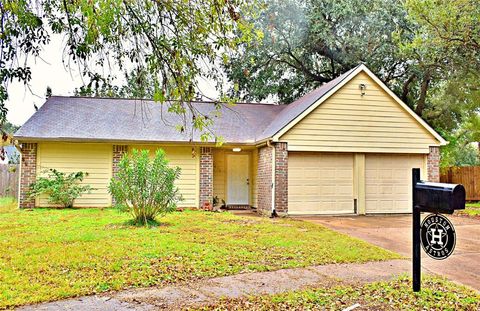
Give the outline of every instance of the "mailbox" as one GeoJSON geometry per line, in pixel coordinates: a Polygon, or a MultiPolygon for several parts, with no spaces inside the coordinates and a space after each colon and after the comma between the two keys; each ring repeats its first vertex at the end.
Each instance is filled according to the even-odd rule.
{"type": "Polygon", "coordinates": [[[465,209],[466,193],[463,185],[457,184],[426,182],[420,181],[415,184],[414,189],[414,205],[419,206],[421,212],[441,213],[446,214],[451,214],[456,210],[465,209]]]}

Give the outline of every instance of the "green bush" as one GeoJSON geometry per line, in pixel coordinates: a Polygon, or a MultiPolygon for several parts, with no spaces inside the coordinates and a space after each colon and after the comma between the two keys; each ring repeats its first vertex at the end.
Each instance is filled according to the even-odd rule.
{"type": "Polygon", "coordinates": [[[150,159],[148,150],[139,151],[134,149],[131,154],[125,154],[119,164],[119,170],[115,177],[111,180],[109,187],[109,191],[120,209],[131,214],[135,224],[145,225],[155,221],[155,217],[174,211],[177,203],[181,200],[178,189],[173,183],[180,177],[180,167],[169,167],[164,151],[160,149],[157,150],[153,159],[150,159]]]}
{"type": "Polygon", "coordinates": [[[74,200],[84,193],[90,193],[93,188],[88,185],[81,185],[80,183],[88,173],[84,172],[63,173],[55,169],[49,169],[47,177],[39,177],[36,182],[30,185],[30,189],[29,196],[34,198],[42,194],[48,195],[48,201],[53,204],[60,205],[66,208],[72,208],[74,200]]]}

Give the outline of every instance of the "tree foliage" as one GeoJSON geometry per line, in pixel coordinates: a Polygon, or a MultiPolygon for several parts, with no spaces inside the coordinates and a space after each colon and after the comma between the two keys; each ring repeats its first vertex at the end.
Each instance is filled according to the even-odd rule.
{"type": "Polygon", "coordinates": [[[371,0],[310,0],[306,1],[292,0],[283,1],[271,0],[266,2],[266,10],[251,22],[265,34],[262,42],[246,45],[239,49],[226,67],[229,78],[240,87],[231,89],[232,93],[246,99],[262,100],[273,96],[283,103],[290,102],[360,63],[364,63],[384,81],[406,103],[431,123],[453,110],[448,118],[443,118],[450,128],[457,126],[466,111],[471,109],[472,103],[466,96],[478,97],[478,8],[474,0],[411,0],[407,2],[371,0]],[[465,101],[457,108],[455,102],[441,102],[438,98],[451,95],[459,99],[457,95],[462,94],[465,101]],[[453,90],[454,85],[460,86],[454,94],[446,90],[453,90]],[[455,31],[459,22],[460,32],[455,31]]]}
{"type": "Polygon", "coordinates": [[[84,185],[80,184],[86,175],[89,175],[85,172],[75,172],[67,174],[68,173],[61,172],[55,169],[49,169],[47,177],[39,177],[30,187],[29,196],[35,198],[43,194],[47,194],[49,203],[61,205],[66,208],[70,208],[73,207],[74,200],[79,197],[84,193],[89,193],[93,188],[89,185],[84,185]]]}
{"type": "Polygon", "coordinates": [[[442,149],[442,165],[479,165],[480,145],[475,146],[472,142],[480,142],[480,123],[479,119],[480,107],[480,6],[476,0],[407,0],[405,4],[409,20],[416,26],[408,41],[402,41],[400,48],[403,54],[421,61],[420,65],[432,74],[432,84],[424,115],[436,128],[445,131],[451,144],[442,149]]]}
{"type": "Polygon", "coordinates": [[[405,85],[409,91],[414,92],[414,85],[406,83],[410,74],[414,74],[407,61],[398,54],[398,47],[392,35],[398,28],[408,28],[408,23],[404,10],[398,1],[369,0],[365,1],[355,0],[310,0],[306,1],[292,0],[272,0],[266,2],[266,10],[256,19],[251,22],[265,34],[262,42],[246,45],[238,51],[226,67],[229,78],[240,86],[239,91],[233,93],[247,99],[263,100],[274,94],[283,103],[290,102],[322,84],[336,77],[360,63],[365,63],[387,83],[392,87],[400,89],[405,85]]]}
{"type": "Polygon", "coordinates": [[[410,22],[414,25],[414,29],[401,30],[410,33],[405,40],[401,41],[399,47],[404,56],[415,61],[417,65],[428,76],[429,80],[425,81],[430,90],[429,100],[416,110],[423,112],[426,118],[433,121],[438,128],[452,129],[479,112],[480,104],[480,50],[479,46],[480,38],[480,7],[477,0],[406,0],[405,5],[410,22]]]}
{"type": "Polygon", "coordinates": [[[409,0],[405,1],[357,0],[265,0],[266,8],[258,18],[253,18],[252,23],[264,33],[263,41],[241,46],[225,67],[228,77],[236,86],[231,88],[231,93],[247,100],[277,99],[281,103],[288,103],[363,62],[405,102],[439,131],[449,136],[456,135],[455,140],[461,141],[461,146],[467,146],[469,135],[461,135],[459,129],[478,115],[480,107],[480,48],[480,6],[476,0],[409,0]]]}
{"type": "Polygon", "coordinates": [[[177,204],[181,199],[178,189],[175,185],[175,181],[179,178],[181,171],[179,167],[170,167],[164,151],[162,149],[158,149],[153,160],[150,159],[148,150],[138,150],[134,149],[130,154],[125,154],[119,164],[119,170],[117,174],[111,181],[109,186],[109,190],[118,206],[121,210],[131,214],[135,223],[145,225],[150,224],[157,217],[175,210],[177,204]]]}
{"type": "MultiPolygon", "coordinates": [[[[159,0],[7,0],[0,3],[1,23],[0,70],[0,117],[4,118],[6,112],[4,103],[8,96],[7,91],[8,83],[15,79],[28,84],[31,79],[31,69],[23,60],[28,57],[37,57],[45,45],[49,44],[53,33],[65,36],[64,63],[70,66],[78,66],[89,81],[86,88],[100,88],[109,89],[116,77],[110,74],[119,71],[130,76],[134,73],[137,78],[145,75],[152,79],[148,91],[137,90],[129,95],[149,94],[161,104],[170,99],[169,108],[173,113],[184,114],[188,110],[193,111],[193,118],[185,121],[198,130],[209,117],[200,114],[190,102],[199,91],[198,82],[200,78],[207,78],[223,85],[223,76],[214,64],[228,59],[230,53],[242,42],[249,42],[255,38],[252,27],[242,16],[254,14],[254,4],[245,0],[195,0],[191,1],[159,0]],[[234,30],[243,35],[233,36],[234,30]]],[[[228,101],[222,93],[219,100],[228,101]]],[[[140,80],[138,88],[143,86],[140,80]]]]}

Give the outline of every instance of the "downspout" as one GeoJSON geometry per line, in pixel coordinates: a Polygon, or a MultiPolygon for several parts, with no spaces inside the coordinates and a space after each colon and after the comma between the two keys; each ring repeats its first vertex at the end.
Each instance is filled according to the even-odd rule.
{"type": "Polygon", "coordinates": [[[278,215],[275,208],[275,184],[276,180],[275,175],[276,161],[276,152],[275,147],[269,139],[267,142],[267,146],[271,148],[272,148],[272,157],[271,172],[272,176],[271,195],[271,218],[277,217],[278,215]]]}

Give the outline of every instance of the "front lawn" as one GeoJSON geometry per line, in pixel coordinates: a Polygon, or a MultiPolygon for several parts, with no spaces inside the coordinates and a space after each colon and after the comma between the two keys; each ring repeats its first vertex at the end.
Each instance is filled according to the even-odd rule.
{"type": "Polygon", "coordinates": [[[480,202],[475,202],[477,203],[467,203],[466,206],[465,210],[459,211],[462,214],[475,217],[480,217],[480,202]]]}
{"type": "Polygon", "coordinates": [[[329,288],[315,288],[274,295],[269,295],[238,299],[224,300],[216,304],[202,308],[200,310],[266,310],[342,310],[354,305],[359,304],[354,310],[466,310],[476,311],[480,309],[480,295],[475,291],[448,281],[441,277],[423,277],[421,293],[413,293],[411,286],[411,280],[405,277],[389,282],[379,282],[358,286],[340,286],[329,288]]]}
{"type": "Polygon", "coordinates": [[[131,287],[148,286],[238,273],[333,263],[358,262],[399,258],[396,254],[314,224],[287,219],[270,219],[236,216],[229,213],[212,213],[196,211],[176,212],[161,219],[161,226],[150,228],[125,226],[128,216],[111,209],[77,209],[57,210],[53,209],[17,210],[13,201],[0,200],[0,308],[63,298],[131,287]]]}

